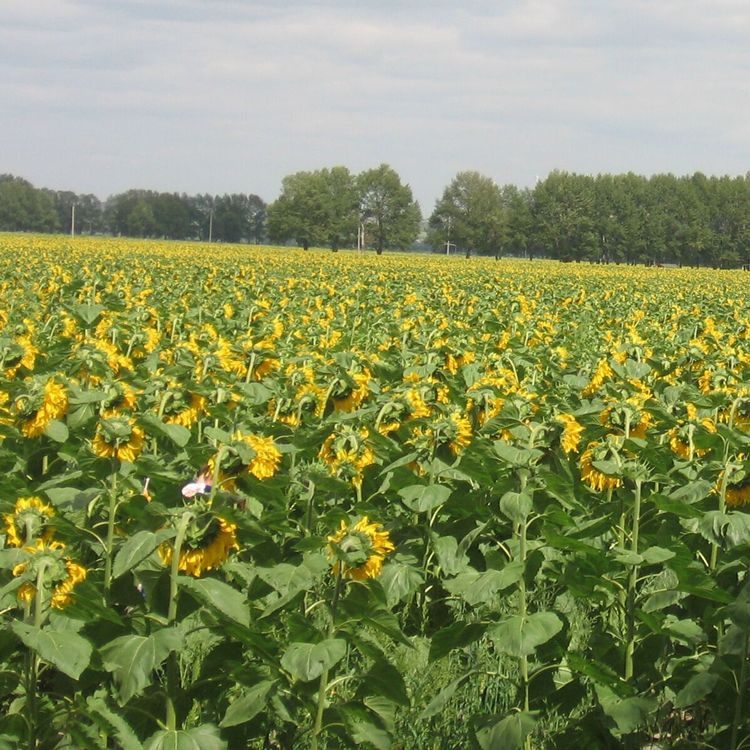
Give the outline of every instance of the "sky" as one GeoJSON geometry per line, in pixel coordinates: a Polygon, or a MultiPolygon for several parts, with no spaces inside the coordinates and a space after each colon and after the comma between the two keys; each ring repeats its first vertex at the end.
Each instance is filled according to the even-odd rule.
{"type": "Polygon", "coordinates": [[[664,172],[744,175],[750,168],[750,8],[748,0],[379,0],[274,0],[0,0],[0,172],[24,177],[37,186],[107,196],[133,188],[193,194],[255,193],[268,202],[278,197],[285,174],[344,164],[355,174],[387,162],[408,183],[426,216],[457,172],[474,169],[502,184],[530,187],[555,169],[588,174],[634,172],[646,175],[664,172]]]}

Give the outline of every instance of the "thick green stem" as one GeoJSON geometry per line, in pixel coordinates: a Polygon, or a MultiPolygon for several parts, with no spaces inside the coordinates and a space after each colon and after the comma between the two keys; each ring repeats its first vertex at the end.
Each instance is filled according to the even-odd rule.
{"type": "MultiPolygon", "coordinates": [[[[170,574],[169,603],[167,617],[167,626],[171,626],[176,619],[177,609],[179,564],[182,544],[186,534],[188,526],[193,516],[192,511],[185,511],[178,522],[177,531],[173,546],[170,574]]],[[[180,686],[179,664],[177,652],[171,652],[168,658],[166,672],[166,725],[169,730],[176,731],[176,701],[180,686]]]]}
{"type": "Polygon", "coordinates": [[[112,466],[107,523],[107,533],[105,555],[104,588],[106,597],[108,594],[111,586],[112,574],[115,521],[117,506],[117,472],[115,462],[113,458],[112,466]]]}
{"type": "MultiPolygon", "coordinates": [[[[318,750],[319,744],[319,740],[322,730],[322,723],[325,706],[325,696],[327,691],[329,678],[329,669],[325,669],[321,675],[319,685],[316,711],[310,748],[312,750],[318,750]]],[[[331,604],[331,618],[328,630],[328,638],[334,637],[336,630],[336,612],[342,584],[342,577],[340,565],[336,577],[334,591],[331,604]]]]}
{"type": "MultiPolygon", "coordinates": [[[[627,638],[625,655],[624,678],[627,681],[631,680],[633,675],[633,664],[635,645],[635,608],[636,588],[639,566],[633,563],[629,576],[627,592],[626,609],[627,638]]],[[[632,522],[631,545],[631,553],[638,555],[640,518],[642,487],[642,480],[636,479],[636,486],[632,522]]]]}
{"type": "Polygon", "coordinates": [[[742,659],[736,697],[730,744],[730,750],[736,750],[737,746],[739,729],[742,722],[743,710],[743,702],[746,678],[747,661],[750,636],[746,631],[744,638],[742,655],[742,659]]]}
{"type": "MultiPolygon", "coordinates": [[[[28,746],[30,750],[35,750],[37,746],[38,710],[38,702],[37,687],[39,667],[39,658],[37,654],[29,652],[27,687],[27,712],[29,728],[29,741],[28,746]]],[[[36,581],[36,590],[34,600],[34,611],[33,626],[38,629],[42,626],[44,611],[44,578],[46,566],[43,560],[39,564],[36,581]]]]}

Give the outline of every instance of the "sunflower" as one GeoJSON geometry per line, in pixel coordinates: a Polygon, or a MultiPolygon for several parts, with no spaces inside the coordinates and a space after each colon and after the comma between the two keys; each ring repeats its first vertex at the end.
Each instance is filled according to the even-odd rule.
{"type": "Polygon", "coordinates": [[[20,420],[20,430],[25,437],[32,438],[41,436],[52,421],[61,418],[68,412],[68,396],[66,388],[51,377],[43,386],[36,380],[29,380],[29,387],[26,393],[16,398],[13,409],[20,420]]]}
{"type": "Polygon", "coordinates": [[[607,473],[593,466],[593,462],[610,459],[610,445],[598,442],[594,442],[589,444],[580,459],[579,465],[581,473],[581,479],[592,489],[596,491],[615,489],[622,485],[622,479],[615,475],[607,473]]]}
{"type": "Polygon", "coordinates": [[[329,558],[333,561],[333,571],[336,576],[340,574],[345,578],[360,581],[370,578],[375,578],[380,574],[385,556],[395,550],[388,533],[382,530],[382,524],[369,522],[366,516],[351,526],[342,520],[339,530],[328,538],[327,550],[329,558]]]}
{"type": "MultiPolygon", "coordinates": [[[[196,522],[192,526],[192,538],[188,537],[180,553],[178,569],[194,577],[199,577],[205,572],[219,568],[226,560],[232,550],[239,550],[236,534],[236,525],[229,522],[219,517],[212,517],[206,526],[200,526],[196,522]]],[[[171,565],[173,557],[173,548],[171,544],[165,543],[158,548],[159,556],[165,566],[171,565]]]]}
{"type": "MultiPolygon", "coordinates": [[[[15,504],[13,513],[4,514],[5,524],[6,544],[15,547],[20,547],[25,544],[29,544],[32,538],[39,536],[39,532],[50,518],[55,514],[55,509],[37,496],[18,498],[15,504]]],[[[51,535],[48,529],[41,537],[48,539],[51,535]]]]}
{"type": "Polygon", "coordinates": [[[329,468],[330,473],[334,476],[350,480],[355,487],[361,487],[363,470],[375,462],[375,456],[367,441],[370,433],[366,427],[358,430],[342,426],[326,438],[319,452],[319,457],[329,468]]]}
{"type": "Polygon", "coordinates": [[[113,414],[101,420],[97,426],[97,430],[92,442],[92,449],[94,454],[102,458],[116,458],[122,461],[134,462],[142,450],[145,436],[144,430],[136,425],[134,419],[126,416],[113,414]]]}
{"type": "Polygon", "coordinates": [[[41,570],[46,589],[49,585],[51,607],[61,609],[71,603],[73,588],[87,577],[87,570],[64,555],[65,545],[57,541],[36,539],[34,544],[22,548],[29,556],[26,560],[14,566],[11,573],[15,577],[22,577],[26,579],[19,588],[17,594],[18,600],[28,605],[37,594],[36,584],[41,570]]]}
{"type": "Polygon", "coordinates": [[[471,442],[472,438],[472,432],[471,423],[469,419],[459,411],[453,411],[449,416],[451,438],[449,443],[449,447],[454,456],[458,456],[471,442]]]}
{"type": "Polygon", "coordinates": [[[238,431],[234,437],[249,446],[255,454],[247,465],[248,472],[260,480],[274,476],[278,470],[281,459],[281,453],[278,449],[273,438],[252,434],[244,435],[238,431]]]}
{"type": "Polygon", "coordinates": [[[578,423],[574,416],[567,414],[560,414],[556,419],[564,424],[564,428],[561,437],[561,446],[565,454],[578,451],[578,449],[582,434],[584,430],[583,426],[578,423]]]}
{"type": "Polygon", "coordinates": [[[606,358],[601,358],[598,363],[596,369],[591,378],[588,384],[583,391],[583,395],[587,396],[592,395],[597,392],[606,381],[614,375],[614,373],[606,358]]]}

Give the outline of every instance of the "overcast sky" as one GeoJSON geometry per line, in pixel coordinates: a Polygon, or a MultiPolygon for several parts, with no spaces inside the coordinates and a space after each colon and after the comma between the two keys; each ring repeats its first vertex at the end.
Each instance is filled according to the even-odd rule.
{"type": "Polygon", "coordinates": [[[343,165],[356,172],[387,162],[410,184],[426,215],[457,171],[475,169],[499,182],[528,187],[554,169],[595,174],[601,172],[744,174],[750,169],[750,8],[748,0],[346,0],[268,0],[0,0],[0,171],[24,177],[38,186],[94,193],[101,198],[133,187],[190,193],[254,192],[269,202],[278,196],[282,177],[296,171],[343,165]]]}

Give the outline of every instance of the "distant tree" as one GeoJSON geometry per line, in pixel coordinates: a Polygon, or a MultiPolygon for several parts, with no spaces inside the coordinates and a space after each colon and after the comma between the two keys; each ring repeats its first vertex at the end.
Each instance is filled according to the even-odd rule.
{"type": "Polygon", "coordinates": [[[213,212],[213,239],[228,242],[249,242],[258,243],[263,238],[266,209],[265,203],[256,195],[234,194],[229,194],[215,197],[212,202],[213,212]]]}
{"type": "Polygon", "coordinates": [[[58,231],[58,220],[51,197],[43,191],[36,189],[29,181],[8,174],[0,176],[0,230],[7,231],[25,231],[48,232],[58,231]]]}
{"type": "Polygon", "coordinates": [[[429,242],[437,249],[451,242],[468,257],[472,251],[484,255],[499,254],[507,235],[507,216],[502,192],[492,179],[475,171],[460,171],[445,189],[429,220],[429,242]]]}
{"type": "Polygon", "coordinates": [[[409,185],[403,185],[398,174],[388,164],[381,164],[379,167],[365,171],[358,176],[356,182],[358,192],[361,217],[366,227],[370,228],[377,254],[381,254],[385,248],[407,248],[414,242],[420,231],[421,211],[418,204],[414,199],[409,185]]]}
{"type": "Polygon", "coordinates": [[[160,193],[151,197],[147,201],[153,213],[155,227],[154,231],[157,236],[172,239],[184,239],[190,236],[190,213],[186,197],[176,194],[160,193]]]}
{"type": "Polygon", "coordinates": [[[267,230],[272,242],[284,242],[293,240],[306,250],[313,245],[328,245],[335,249],[353,240],[357,223],[357,197],[353,179],[346,167],[335,167],[331,169],[301,172],[286,176],[282,182],[282,190],[278,199],[268,206],[267,217],[267,230]]]}
{"type": "Polygon", "coordinates": [[[128,235],[138,237],[150,237],[154,236],[157,230],[157,226],[153,210],[146,198],[139,198],[128,216],[126,226],[128,235]]]}

